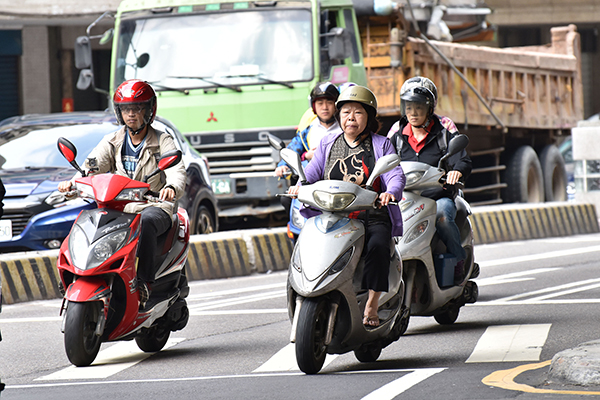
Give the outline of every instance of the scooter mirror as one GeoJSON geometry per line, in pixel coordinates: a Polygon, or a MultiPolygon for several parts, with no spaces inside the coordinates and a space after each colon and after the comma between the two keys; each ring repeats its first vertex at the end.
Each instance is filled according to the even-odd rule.
{"type": "Polygon", "coordinates": [[[280,149],[280,155],[282,159],[286,162],[299,177],[302,184],[304,184],[307,182],[306,178],[301,161],[300,157],[297,152],[287,148],[280,149]]]}
{"type": "Polygon", "coordinates": [[[374,182],[376,178],[382,174],[391,170],[400,164],[400,157],[396,154],[389,154],[378,159],[365,185],[370,188],[374,182]]]}
{"type": "Polygon", "coordinates": [[[163,154],[159,160],[157,168],[149,174],[143,177],[142,181],[146,182],[153,176],[175,165],[181,161],[182,156],[182,152],[179,150],[173,150],[163,154]]]}
{"type": "Polygon", "coordinates": [[[451,139],[449,142],[448,147],[448,154],[453,155],[463,150],[468,146],[469,142],[469,140],[467,136],[463,134],[459,134],[451,139]]]}
{"type": "Polygon", "coordinates": [[[284,141],[276,136],[271,134],[267,134],[267,136],[270,146],[279,151],[286,147],[284,141]]]}
{"type": "Polygon", "coordinates": [[[182,156],[182,152],[179,150],[172,150],[174,151],[167,152],[163,154],[158,163],[158,169],[162,171],[175,165],[181,161],[182,156]]]}
{"type": "Polygon", "coordinates": [[[60,137],[57,142],[58,150],[69,163],[79,172],[84,176],[86,176],[84,172],[81,168],[76,162],[77,150],[73,143],[64,137],[60,137]]]}
{"type": "Polygon", "coordinates": [[[447,166],[447,160],[453,155],[458,153],[466,148],[469,142],[469,140],[467,136],[463,134],[459,134],[451,139],[448,144],[447,153],[439,160],[438,167],[445,170],[447,166]]]}

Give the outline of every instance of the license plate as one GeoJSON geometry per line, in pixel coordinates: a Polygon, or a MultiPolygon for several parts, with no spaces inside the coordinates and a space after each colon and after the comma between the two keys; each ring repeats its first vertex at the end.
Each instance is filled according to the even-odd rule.
{"type": "Polygon", "coordinates": [[[3,219],[1,220],[0,221],[0,241],[7,241],[12,239],[12,221],[7,219],[3,219]]]}
{"type": "Polygon", "coordinates": [[[213,191],[216,195],[225,194],[229,194],[231,193],[231,189],[230,180],[228,179],[211,179],[211,184],[213,191]]]}

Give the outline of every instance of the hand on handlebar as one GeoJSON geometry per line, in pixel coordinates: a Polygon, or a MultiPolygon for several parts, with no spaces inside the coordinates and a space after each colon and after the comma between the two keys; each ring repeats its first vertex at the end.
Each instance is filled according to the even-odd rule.
{"type": "Polygon", "coordinates": [[[280,166],[275,169],[275,175],[281,178],[287,176],[291,174],[291,172],[289,168],[287,166],[283,165],[284,166],[280,166]]]}
{"type": "Polygon", "coordinates": [[[300,188],[300,186],[296,185],[294,186],[289,186],[287,194],[290,196],[288,197],[296,198],[300,188]]]}
{"type": "Polygon", "coordinates": [[[386,206],[390,204],[395,203],[395,196],[389,193],[385,192],[384,192],[379,195],[377,203],[377,207],[380,208],[384,206],[386,206]]]}
{"type": "Polygon", "coordinates": [[[458,183],[460,178],[462,177],[462,173],[461,172],[456,170],[453,170],[448,172],[445,178],[445,183],[450,185],[454,185],[458,183]]]}

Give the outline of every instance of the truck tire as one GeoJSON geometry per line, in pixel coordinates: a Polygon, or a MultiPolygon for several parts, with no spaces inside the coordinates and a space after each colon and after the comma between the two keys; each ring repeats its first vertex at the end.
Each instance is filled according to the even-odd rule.
{"type": "Polygon", "coordinates": [[[540,153],[539,157],[543,175],[544,191],[546,201],[567,201],[567,194],[566,190],[567,186],[567,181],[565,163],[561,153],[555,145],[549,145],[544,147],[540,153]]]}
{"type": "Polygon", "coordinates": [[[532,147],[528,146],[522,146],[517,149],[507,164],[505,175],[505,182],[508,186],[504,189],[503,196],[504,203],[535,203],[544,202],[544,190],[542,169],[536,153],[532,147]]]}

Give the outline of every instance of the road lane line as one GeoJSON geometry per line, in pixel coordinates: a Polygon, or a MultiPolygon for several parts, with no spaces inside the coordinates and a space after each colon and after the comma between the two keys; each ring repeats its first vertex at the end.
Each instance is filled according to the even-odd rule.
{"type": "Polygon", "coordinates": [[[585,291],[596,289],[600,287],[600,283],[596,283],[598,284],[589,285],[577,288],[561,291],[555,293],[551,293],[543,296],[535,297],[537,298],[528,299],[528,301],[540,301],[555,297],[567,295],[580,292],[585,291]]]}
{"type": "MultiPolygon", "coordinates": [[[[93,363],[87,367],[81,367],[71,366],[48,375],[34,379],[37,380],[73,380],[96,379],[103,379],[115,374],[132,366],[140,362],[149,357],[155,353],[147,353],[140,350],[134,341],[129,341],[125,342],[119,342],[112,346],[100,352],[93,363]]],[[[170,338],[163,349],[164,350],[186,339],[182,338],[170,338]]]]}
{"type": "Polygon", "coordinates": [[[481,261],[477,261],[480,267],[502,266],[508,264],[533,261],[547,259],[553,259],[559,257],[565,257],[587,253],[600,252],[600,246],[593,246],[587,247],[541,253],[543,254],[538,254],[499,259],[497,260],[481,261]]]}
{"type": "Polygon", "coordinates": [[[275,291],[271,292],[265,293],[242,297],[222,300],[213,302],[203,303],[198,304],[188,305],[190,312],[195,312],[225,307],[259,301],[268,300],[280,297],[284,297],[288,294],[284,291],[275,291]]]}
{"type": "MultiPolygon", "coordinates": [[[[566,284],[550,287],[545,288],[533,291],[510,296],[490,301],[491,302],[506,302],[514,300],[521,299],[534,296],[573,288],[579,286],[591,284],[600,282],[600,278],[592,278],[594,279],[582,280],[584,281],[571,282],[566,284]]],[[[529,299],[533,301],[537,299],[535,299],[529,299]]]]}
{"type": "Polygon", "coordinates": [[[502,362],[527,361],[539,361],[542,348],[548,336],[551,324],[533,324],[529,325],[515,325],[489,326],[479,340],[470,356],[465,363],[502,362]]]}
{"type": "Polygon", "coordinates": [[[430,377],[445,370],[447,368],[427,368],[425,369],[419,369],[412,372],[383,386],[364,397],[360,400],[391,400],[417,384],[430,377]]]}
{"type": "Polygon", "coordinates": [[[284,308],[280,309],[253,309],[231,310],[224,310],[190,311],[190,316],[206,316],[229,315],[243,315],[266,314],[287,314],[288,310],[284,308]]]}
{"type": "MultiPolygon", "coordinates": [[[[280,350],[266,362],[252,372],[254,373],[275,372],[300,371],[296,360],[295,345],[294,343],[290,343],[280,350]]],[[[322,369],[323,369],[333,361],[338,355],[327,354],[322,369]]]]}
{"type": "Polygon", "coordinates": [[[517,282],[529,280],[533,280],[536,279],[529,276],[543,273],[550,272],[561,269],[562,268],[540,268],[536,269],[512,273],[500,275],[495,276],[486,278],[476,279],[475,280],[480,287],[485,286],[517,282]]]}
{"type": "Polygon", "coordinates": [[[209,292],[197,294],[190,294],[187,298],[187,300],[210,299],[210,298],[221,297],[231,295],[263,290],[268,289],[285,288],[287,283],[286,281],[278,283],[263,285],[252,286],[241,288],[231,289],[213,292],[209,292]]]}

